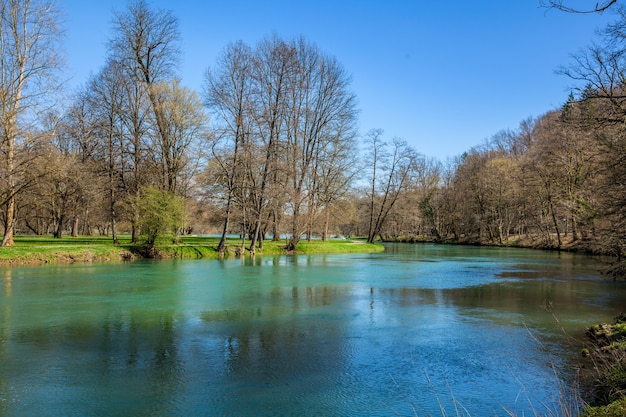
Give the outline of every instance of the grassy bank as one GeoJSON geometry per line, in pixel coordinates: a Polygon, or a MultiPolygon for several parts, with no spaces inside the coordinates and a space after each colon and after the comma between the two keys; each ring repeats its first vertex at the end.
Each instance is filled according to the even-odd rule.
{"type": "MultiPolygon", "coordinates": [[[[52,263],[98,262],[113,262],[140,258],[141,246],[131,244],[130,236],[119,236],[119,243],[115,245],[110,237],[98,236],[65,237],[60,239],[44,236],[15,236],[15,246],[0,248],[0,265],[4,266],[19,265],[34,265],[52,263]]],[[[179,243],[173,244],[171,238],[163,238],[157,241],[157,249],[160,256],[166,258],[198,259],[203,258],[218,258],[217,246],[220,240],[216,237],[196,236],[183,236],[179,243]]],[[[303,241],[298,245],[297,254],[328,253],[366,253],[379,252],[384,249],[381,245],[365,243],[359,240],[333,240],[329,241],[303,241]]],[[[284,254],[284,241],[273,242],[265,240],[263,252],[257,251],[257,255],[277,255],[284,254]]],[[[228,256],[233,256],[242,245],[241,239],[228,239],[228,256]]],[[[244,247],[250,244],[246,241],[244,247]]],[[[247,250],[243,251],[248,254],[247,250]]]]}
{"type": "Polygon", "coordinates": [[[590,391],[590,406],[585,409],[581,417],[621,417],[626,416],[626,315],[620,314],[614,324],[598,324],[591,327],[586,331],[592,345],[582,351],[586,359],[586,364],[581,373],[583,385],[590,391]]]}

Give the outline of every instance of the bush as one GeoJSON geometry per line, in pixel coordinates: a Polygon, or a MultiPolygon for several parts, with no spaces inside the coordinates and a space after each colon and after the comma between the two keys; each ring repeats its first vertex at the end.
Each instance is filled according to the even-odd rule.
{"type": "Polygon", "coordinates": [[[180,197],[167,191],[161,190],[153,186],[149,186],[142,189],[134,202],[138,210],[140,218],[139,223],[145,251],[149,254],[154,251],[154,247],[157,237],[163,234],[171,234],[177,238],[178,232],[184,223],[184,200],[180,197]]]}

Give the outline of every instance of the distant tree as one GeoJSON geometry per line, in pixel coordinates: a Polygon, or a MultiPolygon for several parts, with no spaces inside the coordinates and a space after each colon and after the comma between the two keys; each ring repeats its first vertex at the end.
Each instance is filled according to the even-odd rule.
{"type": "MultiPolygon", "coordinates": [[[[440,214],[437,205],[436,198],[441,186],[442,165],[436,159],[421,157],[416,158],[416,176],[413,187],[413,192],[416,199],[416,204],[419,209],[420,218],[417,227],[418,232],[427,236],[431,236],[437,241],[441,240],[440,227],[440,214]]],[[[416,233],[415,226],[412,230],[407,230],[403,233],[409,235],[416,233]]]]}
{"type": "Polygon", "coordinates": [[[96,140],[100,143],[99,148],[100,152],[99,157],[102,162],[107,181],[107,187],[109,216],[112,239],[114,243],[118,243],[117,229],[116,225],[118,218],[117,209],[121,200],[118,196],[121,179],[121,170],[120,166],[121,160],[122,127],[121,118],[124,111],[123,103],[124,93],[122,88],[123,78],[123,72],[118,62],[109,60],[103,69],[90,81],[87,92],[91,109],[95,116],[95,132],[96,140]]]}
{"type": "MultiPolygon", "coordinates": [[[[88,235],[92,233],[91,224],[103,207],[102,202],[106,199],[105,192],[107,181],[103,181],[101,163],[94,157],[99,153],[93,148],[100,146],[96,141],[97,131],[96,120],[91,108],[86,102],[84,91],[80,91],[75,99],[60,117],[56,121],[52,144],[54,148],[46,151],[46,157],[54,161],[58,159],[59,163],[49,163],[47,169],[53,173],[52,167],[56,168],[56,174],[52,178],[66,178],[71,188],[68,194],[68,219],[71,223],[71,234],[74,238],[80,234],[88,235]],[[63,174],[59,176],[59,167],[63,174]]],[[[45,203],[51,199],[41,198],[45,203]]]]}
{"type": "MultiPolygon", "coordinates": [[[[365,163],[370,173],[368,180],[369,182],[368,197],[369,208],[368,213],[369,220],[368,229],[368,242],[375,229],[376,208],[377,196],[377,184],[381,175],[381,166],[386,158],[385,147],[386,144],[383,138],[383,129],[372,129],[367,134],[365,140],[368,150],[367,160],[365,163]]],[[[373,240],[375,236],[371,238],[373,240]]]]}
{"type": "Polygon", "coordinates": [[[488,240],[488,234],[490,230],[488,226],[488,198],[487,179],[484,175],[486,165],[494,155],[487,150],[476,147],[462,155],[457,167],[452,182],[452,187],[454,194],[454,207],[456,215],[456,232],[460,239],[473,243],[480,243],[488,240]]]}
{"type": "Polygon", "coordinates": [[[369,153],[366,159],[366,165],[369,172],[368,180],[370,185],[368,194],[369,204],[369,224],[367,241],[372,244],[379,236],[388,217],[395,205],[406,190],[411,181],[411,177],[415,174],[417,154],[403,139],[395,138],[389,143],[382,139],[382,130],[378,129],[369,132],[365,140],[369,146],[369,153]]]}
{"type": "Polygon", "coordinates": [[[356,115],[354,93],[349,89],[350,77],[335,58],[324,54],[314,45],[302,38],[287,41],[274,36],[263,39],[253,50],[241,42],[228,47],[214,69],[207,73],[205,102],[216,116],[216,140],[212,149],[215,160],[208,167],[209,178],[216,179],[209,188],[224,201],[223,242],[236,202],[241,214],[241,224],[250,238],[250,254],[263,250],[263,242],[269,230],[274,239],[280,239],[280,221],[288,222],[289,239],[286,246],[287,250],[294,250],[304,232],[310,237],[316,222],[323,213],[330,219],[328,211],[347,189],[352,171],[349,161],[353,161],[356,115]]]}
{"type": "Polygon", "coordinates": [[[1,246],[13,245],[13,235],[15,222],[16,198],[24,187],[20,182],[21,172],[19,152],[25,138],[35,136],[27,131],[34,128],[35,120],[29,117],[35,115],[35,109],[45,104],[45,97],[56,84],[53,73],[60,68],[61,60],[59,49],[61,34],[58,23],[58,15],[52,1],[36,0],[0,0],[0,142],[2,158],[2,204],[5,208],[4,213],[5,228],[1,246]]]}
{"type": "Polygon", "coordinates": [[[437,233],[442,241],[459,241],[461,232],[460,229],[464,221],[461,217],[460,212],[460,208],[463,204],[459,195],[455,188],[455,173],[462,160],[460,157],[446,159],[441,165],[439,189],[435,192],[431,202],[436,213],[436,219],[437,233]]]}
{"type": "MultiPolygon", "coordinates": [[[[341,123],[337,133],[329,138],[328,143],[319,149],[315,159],[315,189],[313,194],[316,200],[315,206],[321,213],[321,223],[319,227],[322,240],[326,240],[329,235],[331,223],[343,220],[346,216],[346,199],[351,191],[354,179],[358,172],[358,153],[356,149],[357,145],[352,118],[348,118],[341,123]]],[[[313,223],[316,219],[309,215],[309,237],[312,233],[313,223]]]]}
{"type": "Polygon", "coordinates": [[[39,181],[48,187],[43,189],[44,193],[40,195],[49,206],[51,217],[53,221],[53,236],[56,238],[62,238],[64,230],[68,229],[68,223],[72,222],[70,226],[73,229],[74,224],[73,220],[77,217],[75,213],[79,205],[84,199],[84,182],[85,176],[81,171],[81,166],[76,162],[75,155],[69,154],[65,154],[56,149],[50,152],[47,163],[45,180],[39,181]]]}
{"type": "Polygon", "coordinates": [[[519,168],[514,159],[504,156],[498,156],[492,158],[485,164],[482,175],[482,180],[484,181],[486,218],[482,219],[486,226],[490,241],[502,245],[509,245],[509,237],[516,219],[519,188],[517,185],[518,173],[519,168]]]}
{"type": "Polygon", "coordinates": [[[559,71],[577,82],[576,95],[572,95],[563,110],[566,122],[581,134],[593,139],[583,146],[589,149],[585,152],[594,152],[597,163],[593,171],[589,174],[595,185],[596,207],[597,221],[593,228],[598,232],[597,245],[606,247],[605,251],[620,255],[626,250],[626,189],[624,185],[626,181],[626,129],[624,129],[624,119],[626,115],[626,92],[623,73],[626,68],[626,10],[617,8],[619,19],[607,26],[601,33],[603,42],[591,46],[573,56],[573,63],[559,71]]]}

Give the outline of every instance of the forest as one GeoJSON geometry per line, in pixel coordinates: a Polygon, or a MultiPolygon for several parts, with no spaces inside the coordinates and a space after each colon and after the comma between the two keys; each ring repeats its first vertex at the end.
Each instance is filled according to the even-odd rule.
{"type": "Polygon", "coordinates": [[[503,130],[459,156],[442,162],[421,154],[400,138],[387,138],[381,128],[359,133],[357,104],[349,73],[338,60],[305,38],[285,39],[273,34],[252,45],[239,41],[225,46],[217,62],[207,64],[202,92],[184,87],[176,74],[181,42],[176,17],[167,10],[154,9],[144,0],[131,1],[125,9],[115,12],[105,65],[68,99],[63,97],[62,28],[52,3],[41,0],[2,0],[0,36],[0,217],[3,227],[2,246],[12,246],[15,233],[58,236],[102,234],[115,241],[122,232],[151,244],[162,233],[245,235],[250,239],[249,253],[262,252],[264,239],[285,239],[287,250],[295,250],[301,239],[362,236],[371,242],[378,240],[425,241],[533,247],[587,251],[622,258],[626,241],[626,12],[617,8],[615,22],[602,30],[601,41],[578,53],[558,71],[576,85],[559,109],[547,109],[544,115],[523,119],[517,128],[503,130]]]}

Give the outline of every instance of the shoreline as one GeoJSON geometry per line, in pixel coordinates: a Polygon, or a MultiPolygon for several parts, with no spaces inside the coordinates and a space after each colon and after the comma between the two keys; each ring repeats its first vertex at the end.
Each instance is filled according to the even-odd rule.
{"type": "MultiPolygon", "coordinates": [[[[155,257],[142,256],[142,245],[130,243],[130,237],[122,236],[116,246],[109,237],[64,237],[59,239],[46,236],[17,236],[14,246],[0,248],[0,267],[41,266],[53,264],[65,264],[119,262],[125,262],[143,259],[221,259],[217,251],[218,239],[213,237],[184,236],[179,243],[172,243],[171,239],[157,242],[155,257]]],[[[309,241],[301,241],[295,253],[286,252],[282,241],[265,241],[263,251],[257,250],[255,257],[303,254],[375,253],[384,251],[383,244],[369,244],[357,239],[345,240],[309,241]]],[[[245,240],[243,252],[241,239],[228,239],[227,250],[224,258],[251,257],[245,245],[250,243],[245,240]]]]}
{"type": "Polygon", "coordinates": [[[587,393],[589,404],[584,407],[581,417],[614,417],[626,415],[626,315],[623,311],[619,316],[615,317],[613,324],[601,323],[595,324],[587,328],[586,335],[589,342],[581,351],[582,363],[580,379],[587,393]]]}
{"type": "Polygon", "coordinates": [[[534,241],[529,241],[521,239],[512,239],[505,244],[501,244],[484,241],[480,242],[472,241],[438,241],[431,239],[420,239],[413,237],[409,238],[405,237],[398,237],[400,238],[386,240],[383,242],[394,243],[406,243],[410,244],[427,243],[446,245],[472,246],[481,247],[508,248],[512,248],[534,250],[550,252],[559,252],[576,253],[596,257],[602,261],[603,267],[598,272],[614,280],[626,280],[626,262],[613,255],[592,250],[586,242],[580,241],[565,241],[561,247],[545,245],[534,241]]]}

